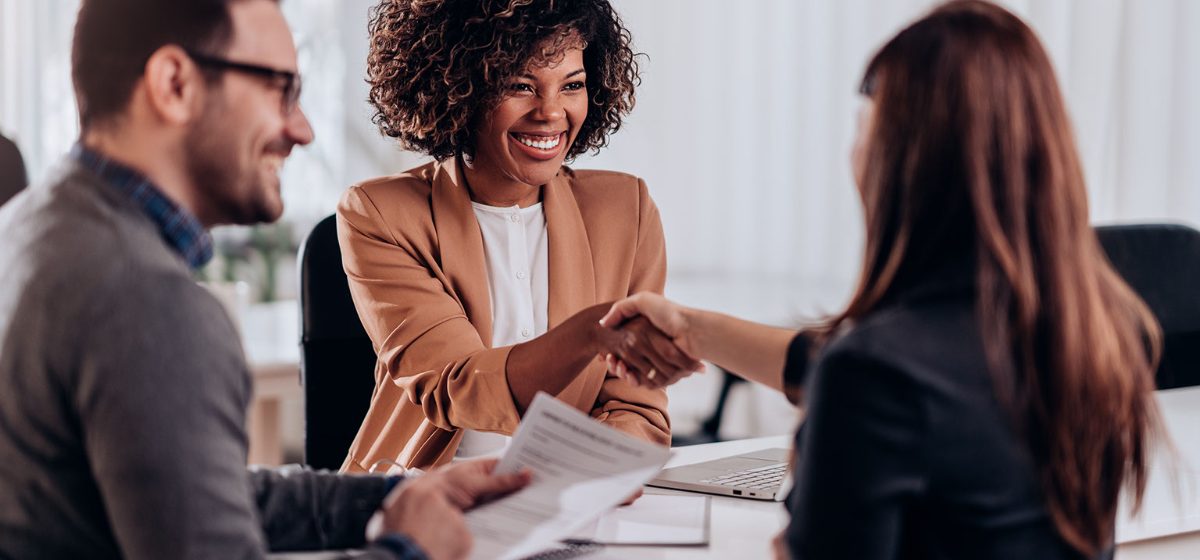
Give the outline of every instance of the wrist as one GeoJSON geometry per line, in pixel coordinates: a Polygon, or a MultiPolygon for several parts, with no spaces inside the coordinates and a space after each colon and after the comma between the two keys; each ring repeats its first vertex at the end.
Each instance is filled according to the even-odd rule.
{"type": "Polygon", "coordinates": [[[711,329],[707,327],[713,313],[699,309],[685,307],[680,310],[681,328],[677,338],[677,344],[695,360],[709,360],[707,349],[712,347],[708,339],[711,329]]]}
{"type": "Polygon", "coordinates": [[[401,533],[388,533],[375,540],[373,544],[387,550],[400,560],[429,560],[423,549],[412,539],[401,533]]]}
{"type": "Polygon", "coordinates": [[[601,325],[600,321],[612,306],[612,302],[606,302],[589,307],[577,313],[575,317],[579,319],[585,331],[583,335],[583,343],[578,346],[584,349],[589,356],[600,355],[604,353],[608,347],[612,329],[601,325]]]}

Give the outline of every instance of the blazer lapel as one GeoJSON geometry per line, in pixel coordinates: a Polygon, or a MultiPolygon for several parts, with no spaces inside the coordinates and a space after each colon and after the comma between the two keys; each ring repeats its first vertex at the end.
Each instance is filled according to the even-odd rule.
{"type": "MultiPolygon", "coordinates": [[[[492,321],[486,261],[481,231],[471,206],[469,194],[461,175],[458,158],[452,158],[438,163],[433,180],[431,202],[434,225],[438,239],[440,264],[468,318],[475,327],[484,345],[491,348],[492,332],[492,321]]],[[[554,260],[551,249],[551,267],[554,260]]]]}
{"type": "Polygon", "coordinates": [[[588,234],[571,188],[571,182],[566,173],[560,171],[543,189],[543,208],[547,224],[549,283],[548,321],[550,327],[554,327],[582,309],[595,303],[596,294],[594,269],[588,234]]]}
{"type": "MultiPolygon", "coordinates": [[[[547,223],[549,268],[548,324],[552,328],[560,324],[575,313],[596,303],[595,277],[590,242],[578,205],[573,193],[571,177],[562,171],[543,188],[543,207],[547,223]]],[[[589,373],[599,363],[594,361],[588,368],[556,396],[587,414],[593,406],[606,375],[589,373]]]]}

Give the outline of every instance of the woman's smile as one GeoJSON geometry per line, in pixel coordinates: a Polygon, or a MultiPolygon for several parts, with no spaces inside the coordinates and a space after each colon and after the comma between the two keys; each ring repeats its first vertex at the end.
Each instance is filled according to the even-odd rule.
{"type": "Polygon", "coordinates": [[[567,145],[566,138],[566,132],[550,133],[532,133],[510,132],[509,137],[512,145],[516,147],[518,152],[536,160],[543,161],[555,159],[567,145]]]}

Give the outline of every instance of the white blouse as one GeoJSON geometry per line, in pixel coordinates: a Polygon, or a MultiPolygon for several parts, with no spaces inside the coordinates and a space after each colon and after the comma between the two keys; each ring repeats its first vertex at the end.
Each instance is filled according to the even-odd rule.
{"type": "MultiPolygon", "coordinates": [[[[546,332],[548,328],[548,242],[545,218],[541,202],[523,209],[515,206],[505,208],[488,206],[471,202],[482,234],[487,270],[493,324],[492,347],[503,347],[527,341],[546,332]]],[[[510,437],[498,434],[466,430],[456,453],[458,459],[498,453],[509,443],[510,437]]]]}

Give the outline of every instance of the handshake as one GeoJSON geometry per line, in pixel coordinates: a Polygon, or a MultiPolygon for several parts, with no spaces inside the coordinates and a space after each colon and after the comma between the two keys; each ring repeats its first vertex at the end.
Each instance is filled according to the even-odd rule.
{"type": "Polygon", "coordinates": [[[674,303],[657,294],[644,292],[615,302],[599,322],[603,332],[604,350],[599,353],[605,361],[610,373],[636,386],[661,388],[697,372],[703,371],[704,366],[698,359],[701,355],[701,347],[690,324],[689,309],[674,303]]]}
{"type": "MultiPolygon", "coordinates": [[[[704,368],[699,360],[703,338],[690,322],[699,315],[656,294],[641,293],[611,304],[597,305],[579,312],[564,324],[570,338],[535,340],[535,344],[545,344],[535,354],[543,367],[554,359],[548,356],[556,351],[574,353],[585,347],[590,362],[597,354],[605,360],[610,373],[636,386],[662,388],[704,368]]],[[[494,474],[495,459],[457,462],[404,482],[390,494],[368,526],[367,536],[370,541],[387,534],[405,534],[433,560],[463,558],[471,552],[472,540],[463,515],[471,509],[520,489],[530,482],[530,473],[494,474]]],[[[510,358],[509,368],[526,358],[510,358]]]]}

